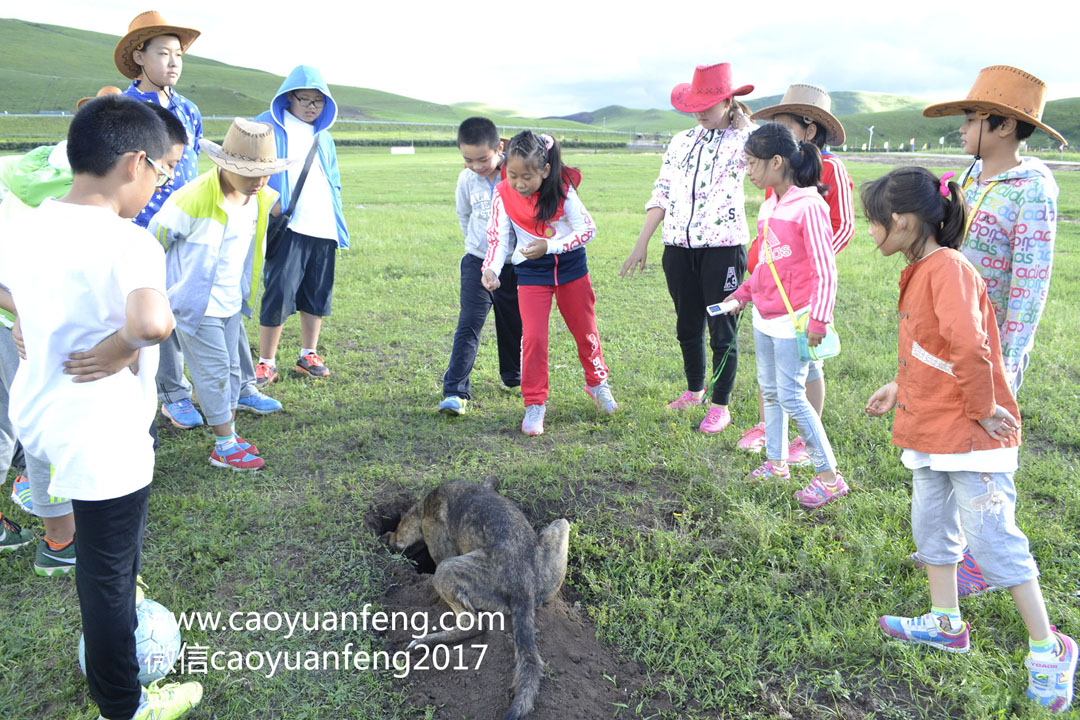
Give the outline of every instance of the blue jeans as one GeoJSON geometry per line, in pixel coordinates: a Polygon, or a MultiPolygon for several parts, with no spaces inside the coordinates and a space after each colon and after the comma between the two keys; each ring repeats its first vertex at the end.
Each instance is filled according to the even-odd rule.
{"type": "Polygon", "coordinates": [[[479,345],[481,332],[490,309],[494,306],[496,336],[498,348],[500,376],[504,385],[515,387],[521,385],[521,356],[522,324],[518,305],[517,278],[512,264],[506,264],[500,275],[501,286],[493,292],[486,291],[481,282],[481,259],[467,253],[460,261],[460,310],[458,324],[454,334],[450,360],[443,378],[443,395],[469,399],[471,387],[470,378],[479,345]]]}
{"type": "Polygon", "coordinates": [[[793,338],[775,338],[755,329],[754,334],[758,382],[762,393],[766,434],[766,453],[769,460],[785,460],[788,455],[788,416],[794,420],[806,444],[808,454],[816,471],[834,470],[836,466],[835,458],[821,421],[807,399],[805,389],[810,363],[799,359],[797,340],[793,338]]]}

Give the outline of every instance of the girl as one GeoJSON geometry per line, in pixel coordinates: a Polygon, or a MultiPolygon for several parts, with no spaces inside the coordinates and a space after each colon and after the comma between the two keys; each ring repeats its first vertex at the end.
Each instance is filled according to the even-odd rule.
{"type": "Polygon", "coordinates": [[[819,344],[831,319],[837,285],[828,208],[817,189],[821,171],[820,153],[813,143],[797,142],[791,130],[779,123],[767,123],[750,135],[745,147],[750,180],[757,188],[772,188],[772,194],[759,209],[759,231],[762,238],[759,262],[750,278],[727,299],[736,301],[738,311],[752,300],[754,333],[759,382],[764,404],[767,460],[747,477],[789,479],[787,427],[788,415],[794,418],[806,442],[809,457],[818,474],[807,487],[794,494],[804,508],[817,508],[849,492],[841,473],[837,472],[835,458],[820,419],[807,400],[805,385],[810,363],[800,359],[792,310],[796,313],[810,312],[807,337],[811,346],[819,344]]]}
{"type": "Polygon", "coordinates": [[[729,399],[737,368],[736,318],[728,316],[708,316],[705,309],[739,286],[745,271],[748,232],[744,209],[744,181],[746,162],[743,147],[753,126],[734,97],[751,93],[753,84],[732,89],[730,64],[697,67],[692,83],[678,84],[670,94],[673,107],[693,115],[700,125],[674,137],[667,151],[650,200],[646,206],[646,220],[631,254],[620,271],[621,277],[633,277],[634,271],[645,269],[648,242],[661,222],[664,251],[662,265],[676,312],[676,333],[681,349],[688,390],[666,407],[674,411],[705,403],[706,382],[705,329],[708,324],[713,360],[713,374],[721,370],[713,388],[709,410],[698,429],[706,433],[718,433],[730,425],[729,399]]]}
{"type": "Polygon", "coordinates": [[[871,395],[864,412],[877,418],[897,407],[892,443],[902,448],[901,461],[913,474],[912,529],[919,555],[927,566],[932,606],[930,612],[917,618],[883,616],[878,623],[887,636],[961,653],[969,649],[969,624],[961,621],[957,592],[957,564],[963,556],[961,530],[989,582],[1008,588],[1028,630],[1030,653],[1025,662],[1029,672],[1027,697],[1058,713],[1071,705],[1077,657],[1077,643],[1050,626],[1028,541],[1015,522],[1015,484],[1020,438],[1019,412],[1006,377],[994,310],[979,272],[958,252],[963,240],[967,213],[961,188],[946,175],[940,180],[923,168],[900,168],[862,187],[862,201],[874,242],[885,257],[900,252],[910,261],[900,276],[899,319],[899,368],[895,379],[871,395]]]}
{"type": "MultiPolygon", "coordinates": [[[[838,146],[844,143],[846,135],[842,124],[831,112],[831,96],[822,88],[805,84],[792,84],[787,90],[780,104],[758,110],[750,118],[754,120],[779,122],[792,130],[797,140],[814,143],[822,153],[822,194],[829,207],[829,215],[833,232],[832,245],[836,254],[846,247],[854,233],[853,182],[841,161],[826,149],[827,145],[838,146]]],[[[807,396],[816,413],[821,416],[823,409],[825,390],[822,361],[815,361],[810,366],[806,383],[807,396]]],[[[742,434],[737,447],[757,453],[765,446],[764,417],[759,393],[759,423],[742,434]]],[[[804,440],[797,436],[789,446],[788,463],[803,464],[810,462],[804,440]]],[[[756,265],[759,249],[756,240],[749,253],[747,270],[751,273],[756,265]]]]}
{"type": "Polygon", "coordinates": [[[596,327],[595,300],[586,263],[585,245],[595,236],[596,226],[574,190],[582,178],[578,170],[562,166],[559,144],[550,136],[524,131],[511,139],[506,154],[506,178],[495,187],[488,227],[488,249],[482,268],[484,287],[492,292],[501,285],[494,268],[502,268],[512,232],[517,236],[517,246],[511,258],[518,276],[518,295],[522,324],[521,388],[526,410],[521,429],[525,435],[543,434],[548,390],[548,328],[552,296],[576,342],[586,381],[585,389],[604,413],[612,414],[618,407],[612,395],[596,327]]]}

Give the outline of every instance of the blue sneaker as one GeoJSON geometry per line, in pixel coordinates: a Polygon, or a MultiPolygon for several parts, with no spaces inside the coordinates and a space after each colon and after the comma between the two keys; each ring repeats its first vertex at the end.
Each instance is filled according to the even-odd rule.
{"type": "Polygon", "coordinates": [[[1036,660],[1029,654],[1024,663],[1029,671],[1029,683],[1026,696],[1055,713],[1065,711],[1071,704],[1073,697],[1073,687],[1078,655],[1077,644],[1070,637],[1059,632],[1052,626],[1053,634],[1056,640],[1055,657],[1053,661],[1036,660]]]}
{"type": "Polygon", "coordinates": [[[162,413],[171,421],[174,426],[183,429],[189,429],[203,425],[204,421],[202,416],[195,408],[190,399],[185,399],[173,403],[163,403],[161,409],[162,413]]]}
{"type": "Polygon", "coordinates": [[[454,416],[459,416],[465,413],[467,402],[466,398],[455,396],[448,396],[438,405],[438,411],[441,413],[454,416]]]}
{"type": "Polygon", "coordinates": [[[283,408],[282,404],[277,400],[258,390],[254,390],[251,395],[239,398],[237,408],[239,410],[246,410],[259,415],[264,415],[279,411],[283,408]]]}
{"type": "MultiPolygon", "coordinates": [[[[932,612],[921,616],[912,618],[896,616],[882,616],[879,620],[879,626],[886,635],[910,643],[926,645],[955,653],[967,653],[970,647],[969,638],[969,624],[963,621],[962,628],[954,631],[950,628],[941,627],[932,612]]],[[[948,624],[947,619],[942,616],[944,624],[948,624]]]]}
{"type": "Polygon", "coordinates": [[[26,512],[32,514],[33,510],[33,505],[30,487],[30,482],[28,477],[20,474],[14,480],[11,496],[12,502],[26,512]]]}

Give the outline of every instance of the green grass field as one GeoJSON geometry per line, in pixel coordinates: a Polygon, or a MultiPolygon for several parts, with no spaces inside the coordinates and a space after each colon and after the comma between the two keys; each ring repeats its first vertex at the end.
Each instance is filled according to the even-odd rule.
{"type": "MultiPolygon", "coordinates": [[[[761,460],[734,448],[740,431],[756,422],[756,389],[749,322],[741,327],[741,366],[732,402],[735,425],[715,438],[695,431],[701,414],[672,415],[663,406],[686,388],[656,238],[645,275],[626,282],[616,275],[640,228],[659,155],[570,154],[567,159],[585,172],[581,195],[600,229],[588,250],[600,332],[620,411],[601,418],[584,392],[572,340],[559,319],[553,319],[547,433],[534,439],[520,435],[521,401],[499,392],[493,331],[485,335],[473,375],[474,399],[464,417],[451,419],[435,413],[458,310],[458,260],[463,249],[452,200],[461,157],[450,150],[391,157],[383,151],[344,149],[339,160],[353,249],[340,254],[333,315],[326,321],[320,346],[334,377],[316,383],[288,377],[270,388],[287,410],[265,418],[240,417],[238,430],[261,448],[268,469],[254,475],[219,471],[207,464],[211,434],[163,427],[143,557],[149,596],[179,611],[355,611],[384,591],[389,557],[361,523],[366,512],[405,493],[417,497],[442,481],[495,475],[536,526],[562,516],[572,523],[568,584],[581,598],[600,638],[649,670],[646,693],[667,699],[675,709],[667,718],[1042,718],[1024,699],[1026,634],[1006,592],[990,593],[961,604],[973,628],[973,652],[957,657],[886,641],[875,626],[881,613],[922,614],[929,605],[925,575],[910,568],[909,476],[890,443],[890,420],[870,420],[861,412],[867,397],[895,373],[898,258],[880,258],[869,241],[864,220],[838,262],[840,277],[836,316],[845,351],[828,364],[824,423],[852,492],[843,500],[808,514],[790,498],[811,476],[798,469],[791,483],[755,484],[741,479],[761,460]]],[[[1080,173],[1058,173],[1062,194],[1053,286],[1020,400],[1024,424],[1017,516],[1039,562],[1051,620],[1069,634],[1080,635],[1080,489],[1080,354],[1075,332],[1080,280],[1080,173]]],[[[81,624],[74,583],[32,576],[32,553],[21,551],[0,557],[0,708],[11,718],[97,718],[75,657],[81,624]]],[[[446,718],[434,708],[403,708],[400,687],[385,673],[291,671],[269,679],[249,670],[199,675],[207,695],[192,719],[446,718]]],[[[379,648],[379,640],[366,634],[302,633],[287,640],[279,634],[190,630],[184,640],[222,651],[379,648]]],[[[278,364],[287,367],[300,339],[297,319],[287,323],[278,364]]],[[[41,526],[14,508],[4,487],[0,509],[41,534],[41,526]]],[[[856,184],[886,172],[886,167],[853,162],[856,184]]],[[[750,187],[747,215],[755,216],[762,195],[750,187]]],[[[632,708],[612,708],[610,717],[639,717],[632,708]]]]}

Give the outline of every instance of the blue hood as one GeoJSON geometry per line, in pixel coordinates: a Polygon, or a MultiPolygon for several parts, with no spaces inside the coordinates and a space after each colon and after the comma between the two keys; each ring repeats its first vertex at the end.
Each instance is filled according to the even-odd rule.
{"type": "Polygon", "coordinates": [[[290,103],[286,93],[296,90],[307,89],[316,89],[323,93],[326,98],[326,103],[321,114],[316,118],[313,124],[316,133],[331,128],[336,121],[337,113],[337,106],[320,72],[312,66],[301,65],[294,68],[284,80],[271,103],[271,116],[277,125],[284,128],[284,120],[283,115],[290,103]]]}

